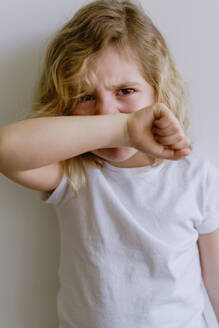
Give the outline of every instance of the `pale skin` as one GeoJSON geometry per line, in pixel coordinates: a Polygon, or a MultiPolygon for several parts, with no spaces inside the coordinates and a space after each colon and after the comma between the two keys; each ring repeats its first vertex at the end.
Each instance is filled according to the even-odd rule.
{"type": "MultiPolygon", "coordinates": [[[[153,88],[145,81],[133,59],[127,61],[109,48],[104,50],[97,60],[94,68],[96,79],[96,85],[85,93],[85,97],[80,99],[80,102],[74,110],[74,115],[70,117],[48,117],[32,119],[16,122],[0,128],[0,172],[15,182],[32,189],[37,190],[51,192],[57,187],[61,180],[63,172],[59,163],[62,160],[90,151],[107,161],[112,165],[120,167],[137,167],[151,164],[150,156],[172,160],[178,160],[190,154],[190,141],[185,135],[178,121],[171,111],[165,104],[155,103],[155,96],[153,88]]],[[[198,242],[201,261],[203,278],[210,298],[216,314],[219,321],[219,228],[217,231],[199,236],[198,242]]]]}
{"type": "Polygon", "coordinates": [[[154,88],[144,79],[130,51],[130,58],[122,58],[113,48],[109,47],[103,50],[92,64],[92,69],[89,75],[93,77],[95,85],[89,90],[85,91],[84,95],[73,112],[74,115],[101,115],[123,113],[127,113],[131,114],[127,122],[128,143],[133,147],[108,148],[91,151],[115,166],[122,167],[134,167],[147,165],[151,163],[151,158],[145,154],[161,158],[167,158],[176,160],[190,154],[190,141],[185,135],[178,121],[169,108],[163,104],[156,104],[154,88]]]}
{"type": "MultiPolygon", "coordinates": [[[[190,141],[184,134],[177,120],[170,110],[163,104],[155,104],[155,96],[153,88],[143,79],[134,62],[127,62],[121,59],[112,49],[108,49],[96,60],[96,77],[99,87],[92,93],[89,101],[83,101],[76,110],[77,114],[83,115],[85,109],[92,114],[104,114],[120,112],[127,112],[132,113],[127,122],[129,140],[129,144],[135,148],[127,148],[100,150],[92,151],[97,155],[109,162],[112,165],[119,167],[135,167],[150,164],[150,158],[145,153],[152,154],[156,157],[165,158],[165,151],[167,159],[179,159],[190,154],[190,141]],[[134,94],[125,99],[117,98],[115,89],[112,84],[110,89],[110,77],[114,83],[116,78],[119,82],[134,80],[138,82],[137,94],[134,99],[130,99],[134,94]],[[109,106],[110,103],[115,106],[109,106]],[[168,146],[169,150],[164,148],[168,146]],[[103,81],[107,81],[106,85],[103,81]]],[[[219,319],[219,228],[215,232],[207,234],[199,235],[198,243],[201,263],[203,280],[218,321],[219,319]]],[[[136,84],[126,85],[122,87],[134,88],[136,84]]]]}

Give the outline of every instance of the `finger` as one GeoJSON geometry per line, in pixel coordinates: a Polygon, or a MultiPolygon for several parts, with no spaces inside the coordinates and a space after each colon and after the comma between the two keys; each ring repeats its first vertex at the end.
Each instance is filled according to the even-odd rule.
{"type": "Polygon", "coordinates": [[[177,160],[182,159],[182,158],[190,155],[191,153],[192,152],[188,149],[176,150],[167,149],[163,149],[157,157],[163,159],[173,160],[177,160]]]}
{"type": "Polygon", "coordinates": [[[164,117],[160,118],[162,119],[156,120],[154,121],[154,125],[158,127],[159,128],[166,128],[172,123],[172,119],[171,121],[170,117],[166,116],[164,117]]]}
{"type": "Polygon", "coordinates": [[[174,160],[177,160],[190,155],[191,154],[191,150],[187,148],[188,149],[175,150],[174,153],[174,157],[173,155],[174,160]]]}
{"type": "Polygon", "coordinates": [[[156,128],[155,125],[152,129],[152,132],[155,133],[160,136],[169,136],[177,133],[178,132],[179,134],[179,128],[178,128],[175,126],[174,126],[171,125],[166,128],[156,128]]]}
{"type": "Polygon", "coordinates": [[[191,144],[190,140],[186,137],[183,137],[185,138],[181,141],[176,143],[176,144],[171,145],[169,146],[173,149],[177,149],[188,148],[191,144]]]}
{"type": "Polygon", "coordinates": [[[155,120],[159,120],[163,117],[169,116],[173,116],[174,115],[172,111],[168,108],[169,107],[165,105],[167,104],[162,103],[158,103],[154,105],[154,112],[153,110],[154,118],[155,120]]]}
{"type": "Polygon", "coordinates": [[[163,145],[169,145],[167,146],[174,145],[174,146],[178,143],[179,145],[185,142],[184,137],[184,136],[178,134],[174,134],[174,135],[162,137],[163,136],[154,136],[155,140],[162,144],[163,145]]]}

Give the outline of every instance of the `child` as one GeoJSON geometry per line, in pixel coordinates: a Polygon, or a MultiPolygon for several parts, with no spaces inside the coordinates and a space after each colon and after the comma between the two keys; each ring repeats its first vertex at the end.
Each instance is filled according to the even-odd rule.
{"type": "Polygon", "coordinates": [[[207,327],[204,314],[204,299],[201,281],[203,277],[217,317],[219,317],[219,260],[218,256],[219,246],[219,172],[210,161],[191,156],[191,142],[185,134],[188,124],[185,100],[186,96],[185,85],[176,67],[163,37],[141,7],[130,1],[109,0],[92,2],[80,9],[70,21],[58,32],[48,48],[44,67],[32,113],[24,120],[0,128],[1,151],[0,162],[1,172],[17,183],[40,191],[43,202],[54,205],[59,220],[61,236],[61,253],[59,274],[60,286],[58,297],[59,328],[198,328],[207,327]]]}

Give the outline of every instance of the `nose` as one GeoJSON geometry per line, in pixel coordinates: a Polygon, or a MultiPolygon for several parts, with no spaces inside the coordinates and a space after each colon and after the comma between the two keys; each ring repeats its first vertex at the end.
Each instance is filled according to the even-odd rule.
{"type": "Polygon", "coordinates": [[[112,95],[108,94],[100,97],[99,98],[96,102],[96,110],[97,114],[102,115],[110,114],[114,114],[119,112],[118,109],[118,105],[116,101],[112,95]]]}

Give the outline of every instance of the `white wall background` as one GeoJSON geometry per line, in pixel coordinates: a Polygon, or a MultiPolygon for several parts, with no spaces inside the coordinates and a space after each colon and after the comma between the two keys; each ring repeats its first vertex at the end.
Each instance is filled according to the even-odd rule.
{"type": "MultiPolygon", "coordinates": [[[[39,201],[37,192],[28,189],[13,182],[3,175],[0,175],[0,307],[0,326],[6,328],[58,328],[56,309],[56,298],[58,287],[59,235],[58,224],[53,209],[39,201]]],[[[218,63],[219,53],[218,35],[219,25],[218,15],[219,7],[219,0],[186,0],[182,1],[168,0],[140,0],[143,5],[168,42],[176,63],[190,87],[190,133],[193,143],[193,153],[208,158],[219,168],[219,159],[218,148],[219,130],[218,85],[219,67],[218,63]]],[[[88,1],[58,0],[8,0],[0,2],[0,126],[22,119],[31,105],[34,86],[39,76],[40,69],[47,45],[54,32],[68,20],[77,9],[88,1]]],[[[211,322],[209,327],[213,328],[213,312],[209,306],[207,313],[211,322]]]]}

